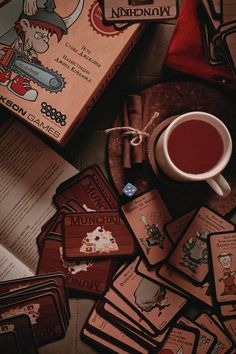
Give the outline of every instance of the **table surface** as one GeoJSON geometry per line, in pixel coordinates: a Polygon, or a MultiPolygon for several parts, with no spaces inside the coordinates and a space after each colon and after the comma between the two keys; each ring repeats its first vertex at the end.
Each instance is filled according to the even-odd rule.
{"type": "MultiPolygon", "coordinates": [[[[181,79],[181,74],[174,73],[170,70],[163,70],[163,63],[169,42],[174,29],[174,22],[169,21],[164,23],[151,23],[146,30],[144,34],[117,74],[113,79],[88,116],[85,121],[73,135],[64,149],[49,143],[60,154],[67,158],[70,162],[81,170],[87,166],[96,162],[108,176],[106,147],[107,145],[107,136],[103,130],[112,126],[120,109],[121,105],[127,94],[134,94],[139,92],[154,84],[177,79],[181,79]]],[[[49,344],[40,348],[40,354],[90,354],[97,353],[97,351],[81,341],[80,336],[81,329],[95,300],[84,297],[70,298],[71,318],[69,327],[66,334],[65,338],[57,342],[49,344]]],[[[236,221],[236,215],[233,215],[232,220],[236,221]]]]}

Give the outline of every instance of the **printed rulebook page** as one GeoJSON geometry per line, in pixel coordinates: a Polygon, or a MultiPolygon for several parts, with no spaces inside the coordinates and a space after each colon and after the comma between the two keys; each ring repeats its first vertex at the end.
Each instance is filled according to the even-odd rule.
{"type": "Polygon", "coordinates": [[[52,198],[59,184],[78,172],[78,170],[54,151],[18,121],[9,120],[0,125],[0,281],[27,276],[34,275],[35,273],[38,261],[38,251],[36,243],[36,238],[40,231],[42,226],[56,211],[52,203],[52,198]]]}

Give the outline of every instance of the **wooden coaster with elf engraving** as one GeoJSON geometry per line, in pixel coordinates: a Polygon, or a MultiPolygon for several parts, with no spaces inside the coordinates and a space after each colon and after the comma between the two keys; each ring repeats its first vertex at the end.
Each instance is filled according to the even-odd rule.
{"type": "Polygon", "coordinates": [[[65,252],[64,254],[67,259],[81,259],[107,257],[110,258],[116,256],[129,256],[134,254],[134,239],[130,229],[123,221],[118,211],[107,211],[91,212],[85,212],[73,213],[65,215],[64,220],[65,252]]]}

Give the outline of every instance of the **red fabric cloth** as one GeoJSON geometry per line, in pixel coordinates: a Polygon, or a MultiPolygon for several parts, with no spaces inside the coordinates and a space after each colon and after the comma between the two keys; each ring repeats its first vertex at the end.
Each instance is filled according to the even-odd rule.
{"type": "Polygon", "coordinates": [[[204,56],[204,52],[203,48],[201,35],[199,10],[200,2],[199,0],[183,0],[179,18],[178,19],[175,28],[167,53],[165,60],[165,65],[174,69],[203,79],[209,81],[222,84],[230,88],[236,89],[236,79],[227,67],[215,67],[208,65],[208,64],[204,56]]]}

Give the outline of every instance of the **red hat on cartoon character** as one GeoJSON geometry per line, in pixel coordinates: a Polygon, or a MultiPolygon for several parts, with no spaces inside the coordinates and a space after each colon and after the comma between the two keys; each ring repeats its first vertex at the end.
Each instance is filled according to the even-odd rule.
{"type": "Polygon", "coordinates": [[[59,42],[61,40],[62,36],[68,33],[68,28],[72,26],[75,21],[77,20],[81,13],[83,8],[84,0],[78,0],[78,3],[74,11],[67,17],[63,18],[55,11],[56,7],[54,0],[48,0],[44,2],[44,7],[37,7],[37,0],[24,0],[22,13],[19,18],[15,25],[15,29],[18,35],[21,36],[21,30],[20,19],[27,19],[32,25],[37,26],[37,25],[43,28],[46,28],[50,30],[52,34],[56,34],[59,42]]]}

